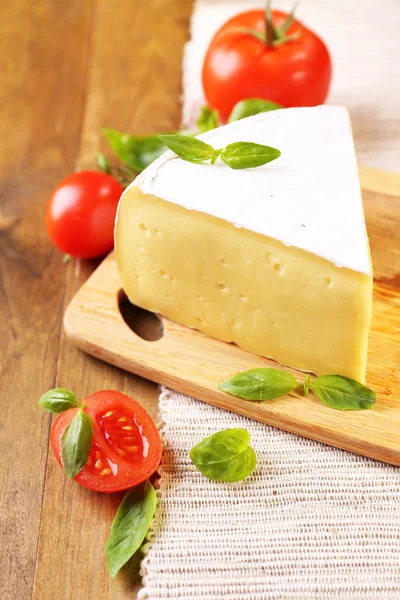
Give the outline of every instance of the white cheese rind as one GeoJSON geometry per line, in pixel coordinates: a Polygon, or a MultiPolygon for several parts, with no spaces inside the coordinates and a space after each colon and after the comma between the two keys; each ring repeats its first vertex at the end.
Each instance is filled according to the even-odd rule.
{"type": "Polygon", "coordinates": [[[269,237],[319,256],[335,264],[368,275],[372,273],[350,119],[346,108],[335,106],[320,106],[309,108],[290,108],[256,115],[205,133],[198,137],[218,148],[237,141],[249,141],[276,147],[283,153],[276,161],[255,169],[233,170],[219,160],[215,165],[188,163],[168,151],[148,167],[130,186],[138,187],[142,192],[190,209],[196,210],[230,222],[237,226],[269,237]]]}

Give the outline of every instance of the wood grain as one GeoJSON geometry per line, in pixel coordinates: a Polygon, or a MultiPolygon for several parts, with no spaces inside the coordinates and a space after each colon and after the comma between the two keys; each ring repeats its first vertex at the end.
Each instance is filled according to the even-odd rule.
{"type": "MultiPolygon", "coordinates": [[[[373,410],[354,413],[331,410],[313,397],[301,397],[296,393],[275,401],[261,403],[249,402],[234,398],[218,389],[218,384],[234,374],[251,368],[277,366],[273,361],[255,356],[232,344],[226,344],[163,318],[164,336],[158,341],[146,341],[131,331],[121,316],[117,300],[121,284],[113,254],[101,265],[72,301],[65,316],[65,327],[68,335],[79,347],[103,360],[204,401],[292,432],[367,456],[400,466],[400,371],[400,176],[398,176],[398,196],[385,195],[386,174],[381,172],[379,181],[382,194],[364,188],[363,197],[374,268],[374,316],[370,335],[367,382],[378,393],[378,401],[373,410]]],[[[302,373],[291,370],[301,381],[306,376],[302,373]]],[[[362,180],[368,175],[368,171],[362,171],[362,180]]]]}
{"type": "MultiPolygon", "coordinates": [[[[101,128],[106,126],[142,134],[178,128],[180,115],[179,97],[180,91],[182,48],[186,39],[191,6],[190,2],[169,1],[167,11],[163,0],[144,1],[118,0],[118,10],[107,0],[96,0],[92,18],[91,51],[87,84],[87,92],[79,154],[79,168],[93,168],[96,153],[107,148],[100,135],[101,128]]],[[[93,493],[68,481],[51,454],[48,461],[34,593],[35,600],[51,598],[63,599],[96,600],[133,598],[140,585],[138,561],[128,564],[114,581],[108,574],[104,557],[104,545],[121,497],[121,494],[102,495],[93,493]]],[[[154,384],[105,364],[80,352],[63,336],[61,342],[57,371],[56,385],[72,388],[78,396],[82,398],[100,389],[114,388],[135,397],[156,417],[158,392],[154,384]]],[[[68,269],[64,302],[65,306],[95,267],[95,263],[71,262],[68,269]]]]}
{"type": "Polygon", "coordinates": [[[54,386],[63,306],[64,272],[61,257],[48,240],[43,223],[46,201],[54,184],[73,170],[78,149],[85,90],[85,78],[90,20],[90,3],[78,0],[62,3],[40,0],[34,3],[20,1],[2,3],[0,25],[1,76],[0,81],[0,203],[0,319],[1,365],[0,390],[1,403],[0,468],[2,483],[0,487],[1,557],[0,598],[7,600],[25,600],[31,597],[35,567],[50,424],[50,416],[38,410],[37,401],[43,391],[54,386]],[[69,47],[68,58],[60,60],[62,47],[69,47]]]}
{"type": "MultiPolygon", "coordinates": [[[[119,501],[119,496],[95,495],[66,480],[48,450],[50,418],[36,407],[40,393],[57,384],[73,387],[81,396],[107,386],[121,389],[136,396],[155,415],[157,410],[157,386],[84,355],[62,336],[60,348],[60,333],[63,311],[71,298],[97,264],[74,262],[64,268],[61,255],[49,244],[43,225],[43,214],[48,194],[61,178],[73,171],[77,163],[81,168],[94,166],[93,158],[100,149],[107,150],[98,130],[105,125],[141,134],[173,129],[178,126],[182,47],[187,38],[192,1],[169,0],[167,10],[165,0],[119,0],[118,4],[103,0],[17,0],[1,3],[0,36],[1,75],[0,80],[0,235],[0,320],[1,364],[0,471],[4,479],[0,491],[1,563],[0,600],[27,600],[33,594],[36,600],[134,598],[139,584],[138,564],[129,564],[115,581],[110,579],[105,568],[103,549],[109,526],[119,501]]],[[[382,282],[383,294],[391,286],[382,282]]]]}

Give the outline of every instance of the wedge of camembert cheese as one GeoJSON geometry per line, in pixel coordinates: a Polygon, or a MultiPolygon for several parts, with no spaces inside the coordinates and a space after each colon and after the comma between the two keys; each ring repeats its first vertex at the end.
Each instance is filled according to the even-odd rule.
{"type": "Polygon", "coordinates": [[[255,115],[198,136],[217,149],[238,141],[254,142],[278,148],[282,153],[279,159],[258,168],[233,170],[219,160],[214,165],[185,162],[169,150],[153,163],[127,188],[120,201],[116,225],[116,257],[124,290],[132,303],[221,340],[235,343],[247,351],[274,359],[282,364],[318,374],[335,373],[365,382],[368,334],[372,310],[372,271],[349,114],[343,106],[320,106],[309,108],[290,108],[255,115]]]}

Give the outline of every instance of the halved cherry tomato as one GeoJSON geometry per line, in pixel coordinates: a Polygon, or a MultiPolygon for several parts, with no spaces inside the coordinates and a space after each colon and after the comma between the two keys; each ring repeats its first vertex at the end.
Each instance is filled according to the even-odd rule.
{"type": "Polygon", "coordinates": [[[119,182],[110,175],[99,171],[81,171],[73,174],[62,180],[52,193],[48,203],[46,215],[46,227],[50,238],[56,247],[64,253],[80,258],[93,258],[101,256],[112,250],[114,243],[114,224],[118,202],[123,190],[119,182]]]}
{"type": "MultiPolygon", "coordinates": [[[[94,430],[93,438],[87,464],[74,479],[82,485],[95,491],[111,493],[132,487],[149,478],[156,470],[160,462],[162,450],[162,442],[156,426],[148,413],[137,401],[118,391],[104,390],[93,394],[84,401],[84,410],[92,419],[94,430]]],[[[58,462],[62,467],[61,454],[61,439],[66,428],[75,416],[77,409],[71,409],[59,415],[53,426],[51,433],[51,446],[58,462]]]]}
{"type": "MultiPolygon", "coordinates": [[[[218,110],[222,119],[226,121],[235,103],[247,98],[261,98],[277,102],[285,107],[318,105],[324,102],[328,93],[332,71],[330,55],[322,39],[294,18],[286,32],[287,40],[274,46],[268,46],[265,41],[254,36],[249,31],[262,36],[266,28],[265,10],[250,10],[234,16],[219,29],[210,43],[204,62],[202,77],[204,91],[209,106],[218,110]]],[[[274,9],[271,13],[271,26],[280,29],[288,18],[287,14],[274,9]]]]}

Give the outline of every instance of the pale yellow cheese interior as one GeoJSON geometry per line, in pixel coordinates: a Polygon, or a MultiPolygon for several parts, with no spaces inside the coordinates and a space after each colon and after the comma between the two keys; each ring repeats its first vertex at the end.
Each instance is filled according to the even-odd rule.
{"type": "Polygon", "coordinates": [[[287,246],[276,240],[236,227],[228,222],[148,195],[144,196],[138,188],[131,187],[121,200],[116,230],[116,251],[118,265],[124,289],[132,303],[222,340],[235,343],[254,354],[270,357],[286,365],[320,374],[336,373],[365,382],[368,333],[372,309],[372,277],[346,268],[340,268],[326,260],[299,249],[287,246]]]}

